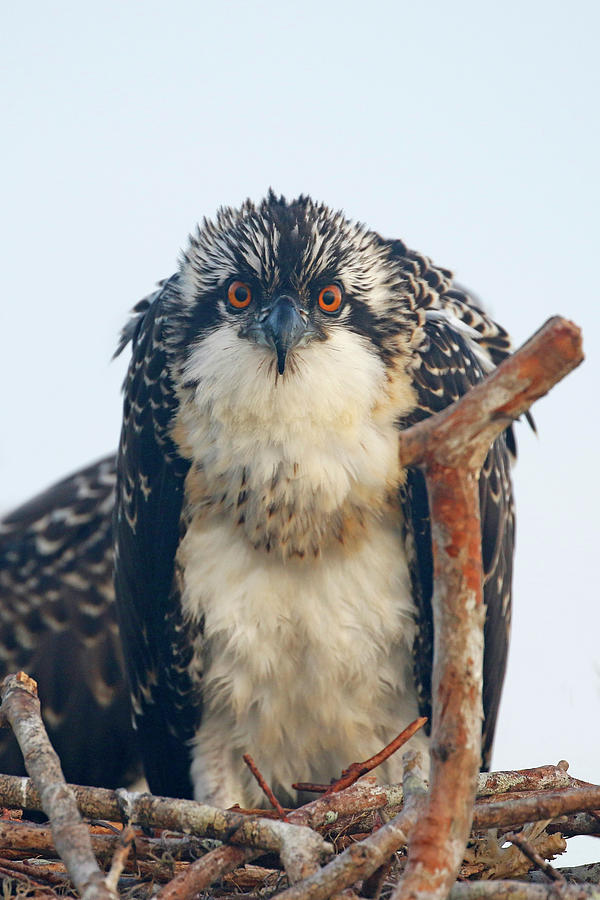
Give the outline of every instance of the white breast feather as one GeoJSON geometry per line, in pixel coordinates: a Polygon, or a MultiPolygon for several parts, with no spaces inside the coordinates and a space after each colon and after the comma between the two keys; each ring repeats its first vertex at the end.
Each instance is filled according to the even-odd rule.
{"type": "MultiPolygon", "coordinates": [[[[272,494],[273,476],[277,474],[276,496],[284,508],[294,510],[291,545],[308,529],[319,550],[302,558],[285,554],[277,542],[268,552],[252,544],[252,534],[224,507],[199,505],[191,510],[191,520],[177,557],[185,573],[183,605],[189,619],[205,621],[195,664],[202,670],[203,720],[194,743],[192,772],[197,798],[225,805],[258,805],[263,799],[240,759],[243,752],[251,752],[269,782],[283,797],[294,780],[328,781],[351,762],[370,757],[418,714],[412,671],[414,611],[395,495],[400,476],[395,418],[414,404],[412,389],[404,375],[390,382],[379,358],[364,339],[346,329],[336,329],[329,341],[295,351],[283,378],[276,378],[271,352],[239,339],[227,326],[206,337],[189,359],[184,376],[199,380],[198,392],[182,399],[183,432],[207,485],[233,483],[235,492],[243,468],[246,491],[258,506],[272,494]],[[342,510],[351,509],[364,523],[346,543],[331,537],[331,523],[343,522],[342,510]]],[[[381,774],[383,778],[399,777],[398,762],[390,762],[381,774]]],[[[283,524],[275,522],[274,534],[288,536],[283,524]]]]}

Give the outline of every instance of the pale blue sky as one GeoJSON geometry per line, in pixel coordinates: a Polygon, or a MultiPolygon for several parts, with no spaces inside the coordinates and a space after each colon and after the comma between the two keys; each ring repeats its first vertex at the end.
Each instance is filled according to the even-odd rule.
{"type": "Polygon", "coordinates": [[[599,191],[598,46],[600,7],[597,2],[383,2],[223,3],[59,2],[51,5],[35,0],[6,9],[0,41],[4,132],[2,349],[3,423],[0,445],[0,508],[8,509],[67,472],[113,448],[117,441],[124,360],[108,364],[129,307],[174,269],[177,254],[197,220],[222,205],[260,198],[270,186],[289,195],[305,191],[430,255],[476,291],[520,344],[553,313],[565,314],[583,326],[588,361],[534,409],[540,439],[519,427],[520,459],[515,475],[519,516],[513,647],[494,761],[497,767],[529,766],[568,758],[577,776],[600,782],[600,705],[598,550],[599,344],[597,255],[599,191]]]}

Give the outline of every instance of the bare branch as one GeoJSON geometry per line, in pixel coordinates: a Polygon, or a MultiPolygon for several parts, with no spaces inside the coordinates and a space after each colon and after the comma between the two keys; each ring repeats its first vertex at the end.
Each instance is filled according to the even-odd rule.
{"type": "Polygon", "coordinates": [[[36,683],[22,672],[5,678],[1,688],[3,714],[10,723],[23,753],[26,768],[38,787],[43,808],[50,821],[54,843],[78,891],[84,900],[115,900],[117,894],[107,886],[93,854],[89,834],[80,817],[75,798],[65,782],[58,757],[51,745],[41,719],[36,683]]]}
{"type": "Polygon", "coordinates": [[[418,464],[424,468],[430,505],[434,566],[434,661],[432,681],[433,707],[431,746],[431,784],[428,800],[411,836],[405,874],[392,896],[393,900],[407,900],[415,895],[432,900],[440,900],[447,895],[460,865],[470,828],[480,755],[481,679],[483,656],[483,607],[481,541],[477,477],[493,440],[516,418],[583,359],[580,332],[573,324],[555,317],[491,375],[445,411],[410,428],[399,436],[401,465],[418,464]]]}
{"type": "Polygon", "coordinates": [[[528,341],[479,384],[471,388],[460,400],[433,416],[401,432],[401,461],[403,465],[438,465],[461,468],[466,449],[472,450],[474,456],[467,458],[467,467],[479,470],[482,465],[490,445],[510,423],[527,411],[530,406],[583,361],[581,331],[575,324],[560,317],[552,317],[528,341]]]}
{"type": "Polygon", "coordinates": [[[106,883],[112,890],[116,891],[118,882],[125,865],[128,856],[134,841],[134,830],[128,825],[121,833],[119,837],[119,842],[114,854],[110,869],[106,877],[106,883]]]}
{"type": "Polygon", "coordinates": [[[554,882],[549,884],[543,885],[517,881],[475,881],[455,884],[449,895],[450,900],[587,900],[591,898],[598,900],[600,893],[596,885],[558,885],[554,882]]]}
{"type": "Polygon", "coordinates": [[[497,803],[477,804],[473,817],[473,827],[477,830],[494,827],[507,827],[545,819],[550,820],[569,813],[600,808],[600,786],[590,786],[553,791],[535,792],[531,796],[514,799],[507,799],[497,803]]]}

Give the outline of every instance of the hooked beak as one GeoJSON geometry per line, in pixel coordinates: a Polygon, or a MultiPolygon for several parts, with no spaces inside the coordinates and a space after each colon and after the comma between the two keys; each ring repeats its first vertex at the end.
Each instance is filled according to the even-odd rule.
{"type": "Polygon", "coordinates": [[[261,324],[267,344],[276,350],[278,370],[280,375],[284,374],[286,358],[289,351],[299,344],[302,339],[308,334],[309,330],[306,323],[300,315],[292,298],[286,295],[282,295],[276,299],[267,316],[261,324]]]}

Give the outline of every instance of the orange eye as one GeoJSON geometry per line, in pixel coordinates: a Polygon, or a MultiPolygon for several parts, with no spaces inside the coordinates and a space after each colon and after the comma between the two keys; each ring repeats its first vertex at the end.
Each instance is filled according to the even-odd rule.
{"type": "Polygon", "coordinates": [[[340,309],[342,302],[342,292],[339,286],[335,284],[330,284],[321,289],[318,296],[318,302],[320,309],[329,314],[335,313],[340,309]]]}
{"type": "Polygon", "coordinates": [[[246,284],[240,281],[235,281],[229,286],[227,296],[231,305],[237,309],[241,309],[246,307],[250,304],[252,297],[251,288],[246,284]]]}

